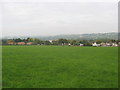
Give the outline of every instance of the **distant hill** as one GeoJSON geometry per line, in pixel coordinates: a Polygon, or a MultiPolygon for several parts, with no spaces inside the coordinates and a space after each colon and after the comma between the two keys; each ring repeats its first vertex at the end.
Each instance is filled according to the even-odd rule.
{"type": "MultiPolygon", "coordinates": [[[[54,40],[62,38],[67,39],[76,39],[74,40],[78,39],[85,40],[90,40],[103,39],[111,39],[118,40],[118,33],[94,33],[90,34],[77,34],[63,35],[50,36],[42,37],[44,36],[40,37],[42,36],[37,36],[34,38],[38,38],[42,40],[54,40]]],[[[119,32],[119,34],[120,34],[120,33],[119,32]]]]}
{"type": "MultiPolygon", "coordinates": [[[[103,39],[111,39],[118,40],[118,33],[116,32],[112,32],[110,33],[98,33],[84,34],[68,34],[62,35],[48,36],[30,36],[28,37],[37,38],[43,40],[56,40],[62,38],[67,39],[71,39],[78,40],[76,39],[81,40],[90,40],[103,39]]],[[[23,37],[3,37],[8,39],[9,38],[28,38],[25,36],[23,37]]],[[[120,36],[120,33],[119,34],[120,36]]]]}

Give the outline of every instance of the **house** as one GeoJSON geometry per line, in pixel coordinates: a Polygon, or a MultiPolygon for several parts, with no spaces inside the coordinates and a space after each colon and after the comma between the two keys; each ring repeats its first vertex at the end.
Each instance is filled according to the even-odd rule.
{"type": "Polygon", "coordinates": [[[92,45],[93,47],[97,47],[98,45],[95,41],[92,45]]]}
{"type": "Polygon", "coordinates": [[[106,46],[106,43],[103,42],[99,45],[103,46],[106,46]]]}
{"type": "Polygon", "coordinates": [[[10,45],[14,45],[14,41],[12,40],[7,40],[7,44],[10,45]]]}
{"type": "Polygon", "coordinates": [[[84,46],[85,45],[80,43],[79,47],[80,46],[84,46]]]}
{"type": "Polygon", "coordinates": [[[113,48],[114,47],[117,47],[119,45],[115,43],[112,43],[113,48]]]}
{"type": "Polygon", "coordinates": [[[113,46],[109,43],[106,43],[106,46],[113,46]]]}
{"type": "Polygon", "coordinates": [[[6,44],[10,45],[14,45],[14,42],[9,42],[6,44]]]}
{"type": "Polygon", "coordinates": [[[62,43],[62,46],[66,45],[64,44],[66,43],[62,43]]]}
{"type": "Polygon", "coordinates": [[[71,46],[71,43],[68,43],[68,46],[71,46]]]}
{"type": "Polygon", "coordinates": [[[19,42],[16,44],[21,45],[25,45],[25,42],[19,42]]]}
{"type": "Polygon", "coordinates": [[[53,41],[51,40],[48,41],[52,44],[53,44],[53,41]]]}
{"type": "Polygon", "coordinates": [[[104,46],[112,46],[112,44],[110,43],[103,43],[103,42],[99,45],[104,46]]]}
{"type": "Polygon", "coordinates": [[[118,46],[120,46],[120,42],[118,42],[118,46]]]}
{"type": "Polygon", "coordinates": [[[28,42],[27,45],[32,45],[34,43],[32,42],[28,42]]]}

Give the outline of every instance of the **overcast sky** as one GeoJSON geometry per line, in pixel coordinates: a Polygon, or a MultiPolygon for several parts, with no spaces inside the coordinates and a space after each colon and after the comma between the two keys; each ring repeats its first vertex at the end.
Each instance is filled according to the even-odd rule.
{"type": "Polygon", "coordinates": [[[3,37],[6,36],[36,36],[40,35],[45,36],[50,35],[69,34],[73,34],[92,33],[113,32],[117,32],[118,30],[118,1],[116,0],[60,0],[62,1],[58,0],[32,0],[3,0],[5,1],[0,3],[2,4],[1,10],[3,10],[0,13],[2,13],[2,23],[1,21],[2,29],[2,33],[3,37]]]}

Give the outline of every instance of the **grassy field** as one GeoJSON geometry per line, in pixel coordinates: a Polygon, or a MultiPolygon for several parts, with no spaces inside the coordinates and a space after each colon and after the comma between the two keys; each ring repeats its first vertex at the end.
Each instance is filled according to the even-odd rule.
{"type": "Polygon", "coordinates": [[[117,47],[79,47],[59,46],[3,46],[3,74],[3,88],[114,88],[118,87],[118,52],[117,47]]]}
{"type": "Polygon", "coordinates": [[[0,90],[2,89],[2,46],[0,46],[0,90]]]}

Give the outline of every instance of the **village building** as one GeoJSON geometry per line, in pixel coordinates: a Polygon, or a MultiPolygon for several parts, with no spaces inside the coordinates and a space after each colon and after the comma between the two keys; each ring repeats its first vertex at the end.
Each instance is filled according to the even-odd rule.
{"type": "Polygon", "coordinates": [[[113,46],[109,43],[106,43],[106,46],[113,46]]]}
{"type": "Polygon", "coordinates": [[[62,47],[64,44],[65,43],[62,43],[62,47]]]}
{"type": "Polygon", "coordinates": [[[105,46],[110,47],[110,46],[117,47],[119,45],[116,43],[101,43],[101,46],[105,46]]]}
{"type": "Polygon", "coordinates": [[[10,45],[14,45],[14,41],[10,40],[7,40],[7,44],[10,45]]]}
{"type": "Polygon", "coordinates": [[[120,42],[118,42],[118,46],[120,46],[120,42]]]}
{"type": "Polygon", "coordinates": [[[95,41],[92,45],[93,47],[97,47],[98,45],[95,41]]]}
{"type": "Polygon", "coordinates": [[[53,41],[51,40],[48,41],[52,44],[53,44],[53,41]]]}
{"type": "Polygon", "coordinates": [[[99,45],[103,46],[106,46],[106,43],[103,42],[99,45]]]}
{"type": "Polygon", "coordinates": [[[16,44],[21,45],[25,45],[25,42],[19,42],[16,44]]]}
{"type": "Polygon", "coordinates": [[[80,43],[79,47],[80,46],[84,46],[84,44],[80,43]]]}
{"type": "Polygon", "coordinates": [[[6,44],[10,45],[14,45],[14,42],[9,42],[6,44]]]}
{"type": "Polygon", "coordinates": [[[32,42],[28,42],[27,45],[32,45],[34,43],[32,42]]]}
{"type": "Polygon", "coordinates": [[[71,46],[71,43],[68,43],[68,46],[71,46]]]}
{"type": "Polygon", "coordinates": [[[113,48],[114,47],[117,47],[119,45],[115,43],[112,43],[113,48]]]}

